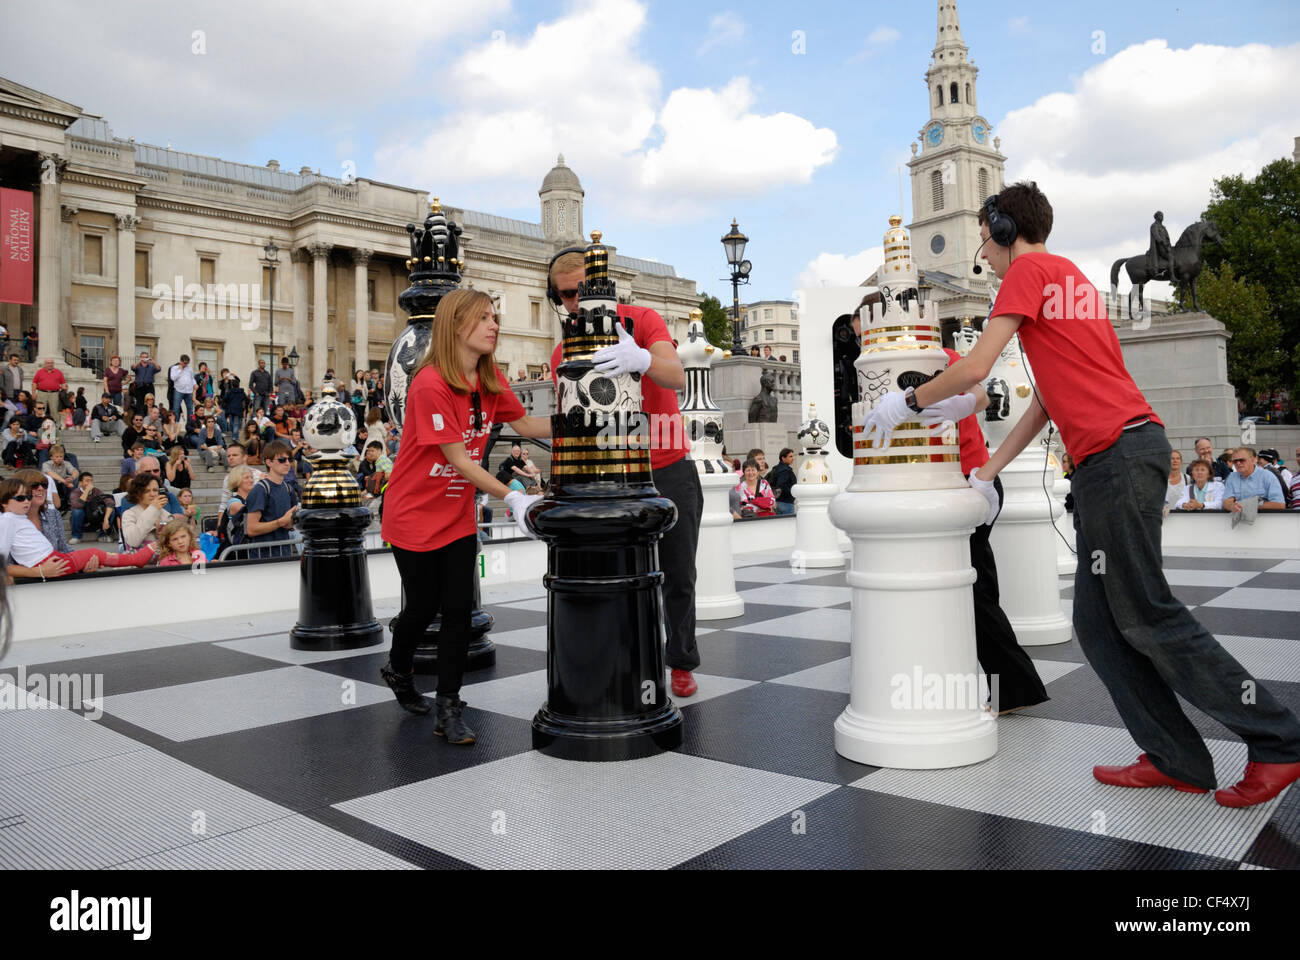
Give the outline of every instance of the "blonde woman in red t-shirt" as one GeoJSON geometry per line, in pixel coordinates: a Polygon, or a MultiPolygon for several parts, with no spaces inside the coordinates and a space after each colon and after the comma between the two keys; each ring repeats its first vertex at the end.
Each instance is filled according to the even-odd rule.
{"type": "Polygon", "coordinates": [[[499,328],[491,298],[481,291],[459,290],[444,295],[436,311],[429,348],[411,373],[401,443],[386,490],[382,537],[391,544],[404,589],[403,609],[392,622],[393,640],[389,663],[380,671],[404,708],[419,715],[430,712],[429,704],[413,684],[413,653],[433,617],[441,612],[435,733],[456,744],[473,744],[476,736],[462,719],[463,702],[458,697],[466,660],[477,553],[475,494],[478,489],[507,502],[523,535],[533,536],[526,523],[526,510],[538,497],[509,489],[480,466],[483,449],[494,423],[507,421],[521,437],[550,437],[550,420],[527,416],[493,357],[499,328]]]}

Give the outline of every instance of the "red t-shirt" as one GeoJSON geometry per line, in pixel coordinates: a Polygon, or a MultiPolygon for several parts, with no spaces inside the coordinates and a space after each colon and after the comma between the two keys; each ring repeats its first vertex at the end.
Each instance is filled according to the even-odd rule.
{"type": "Polygon", "coordinates": [[[33,375],[33,385],[38,390],[49,392],[56,392],[65,385],[66,381],[62,372],[57,369],[49,370],[42,367],[33,375]]]}
{"type": "MultiPolygon", "coordinates": [[[[675,390],[660,387],[647,375],[640,378],[643,411],[650,416],[650,449],[652,470],[660,470],[684,458],[689,452],[690,446],[685,432],[675,390]]],[[[646,349],[659,342],[672,343],[672,338],[663,320],[658,313],[648,308],[619,304],[616,311],[619,317],[633,319],[633,337],[637,345],[646,349]]],[[[557,344],[553,352],[551,366],[553,381],[558,380],[557,370],[562,360],[562,344],[557,344]]]]}
{"type": "MultiPolygon", "coordinates": [[[[422,368],[411,384],[407,396],[401,441],[387,488],[381,533],[384,540],[406,550],[429,551],[475,533],[475,486],[449,465],[439,445],[463,441],[472,462],[479,463],[490,430],[495,422],[512,422],[526,415],[524,409],[509,387],[495,395],[479,390],[482,413],[482,429],[473,430],[471,393],[458,394],[447,384],[435,366],[422,368]]],[[[497,369],[498,381],[503,385],[509,384],[504,373],[497,369]]]]}
{"type": "MultiPolygon", "coordinates": [[[[978,414],[972,414],[958,423],[959,431],[960,460],[962,472],[968,475],[986,463],[990,458],[985,439],[978,421],[978,414]]],[[[957,351],[947,348],[943,348],[949,359],[949,366],[961,359],[957,351]]]]}
{"type": "Polygon", "coordinates": [[[1038,392],[1050,416],[1060,430],[1067,451],[1078,465],[1088,456],[1114,444],[1126,424],[1145,417],[1163,426],[1125,368],[1118,338],[1108,318],[1103,297],[1075,264],[1063,257],[1045,253],[1028,253],[1015,258],[1002,283],[991,316],[1020,315],[1028,319],[1019,326],[1020,340],[1034,373],[1038,392]]]}

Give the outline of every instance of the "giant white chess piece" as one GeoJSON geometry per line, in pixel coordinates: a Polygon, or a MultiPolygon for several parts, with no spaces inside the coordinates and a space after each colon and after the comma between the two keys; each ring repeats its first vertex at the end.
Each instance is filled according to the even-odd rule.
{"type": "Polygon", "coordinates": [[[710,390],[711,366],[716,359],[729,354],[708,343],[704,333],[701,310],[691,310],[686,339],[677,347],[687,380],[684,401],[681,407],[683,425],[691,445],[691,457],[698,471],[703,495],[703,505],[696,559],[696,618],[702,620],[729,619],[743,615],[744,603],[736,591],[732,547],[732,517],[728,496],[738,481],[735,474],[723,459],[723,411],[712,401],[710,390]]]}
{"type": "Polygon", "coordinates": [[[797,502],[796,523],[796,541],[791,563],[814,568],[838,568],[844,566],[844,557],[839,545],[838,534],[829,517],[829,503],[842,489],[833,480],[824,450],[831,437],[830,427],[816,416],[815,404],[810,402],[808,419],[802,423],[798,437],[802,450],[798,458],[797,482],[791,490],[797,502]]]}
{"type": "MultiPolygon", "coordinates": [[[[830,519],[852,539],[852,563],[846,579],[852,590],[851,701],[834,724],[836,751],[850,760],[878,766],[919,769],[958,766],[983,761],[997,752],[995,719],[983,709],[976,652],[969,536],[987,516],[987,503],[962,476],[955,429],[936,437],[917,421],[903,421],[883,449],[864,439],[861,426],[867,411],[888,394],[930,380],[947,366],[936,303],[920,304],[914,287],[881,290],[884,312],[876,318],[873,303],[862,309],[862,355],[856,360],[862,401],[854,407],[854,471],[848,489],[831,501],[830,519]]],[[[887,258],[892,244],[905,256],[906,232],[895,223],[886,237],[887,258]]]]}
{"type": "MultiPolygon", "coordinates": [[[[1051,492],[1057,478],[1050,465],[1045,435],[1034,439],[999,475],[1004,489],[1004,503],[990,538],[997,563],[1001,605],[1023,647],[1069,642],[1072,624],[1064,617],[1060,602],[1057,521],[1064,514],[1063,501],[1051,492]]],[[[1032,377],[1017,338],[1013,335],[991,370],[986,386],[991,401],[981,424],[992,451],[999,446],[1030,405],[1037,402],[1032,377]]]]}

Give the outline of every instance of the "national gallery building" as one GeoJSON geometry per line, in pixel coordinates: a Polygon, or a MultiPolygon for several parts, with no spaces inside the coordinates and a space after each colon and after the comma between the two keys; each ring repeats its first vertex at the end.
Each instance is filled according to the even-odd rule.
{"type": "MultiPolygon", "coordinates": [[[[425,190],[359,178],[347,182],[303,167],[296,172],[281,170],[276,160],[259,167],[115,138],[108,122],[66,102],[0,77],[0,187],[29,241],[31,303],[0,303],[0,317],[13,338],[36,327],[40,356],[53,356],[65,368],[147,350],[166,365],[185,352],[215,371],[228,366],[243,378],[264,357],[272,368],[293,349],[300,358],[299,376],[320,384],[327,369],[381,368],[395,335],[407,322],[396,297],[407,285],[408,223],[423,221],[432,198],[425,190]],[[274,278],[265,247],[276,246],[274,278]]],[[[558,338],[558,323],[545,295],[547,262],[557,249],[585,241],[582,183],[561,157],[541,182],[538,223],[455,207],[454,198],[442,197],[444,211],[464,228],[465,282],[495,297],[503,330],[496,358],[510,375],[539,373],[558,338]]],[[[615,254],[612,273],[630,301],[659,311],[676,337],[684,334],[689,312],[699,304],[695,282],[679,277],[669,264],[615,254]]]]}

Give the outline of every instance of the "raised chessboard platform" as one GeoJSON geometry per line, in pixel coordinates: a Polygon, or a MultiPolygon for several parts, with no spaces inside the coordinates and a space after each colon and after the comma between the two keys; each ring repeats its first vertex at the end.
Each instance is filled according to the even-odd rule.
{"type": "MultiPolygon", "coordinates": [[[[1247,811],[1220,808],[1209,795],[1107,788],[1090,777],[1093,763],[1128,763],[1139,753],[1076,642],[1030,649],[1053,699],[999,722],[999,753],[986,763],[951,770],[901,771],[857,765],[834,753],[832,723],[848,701],[850,593],[842,571],[792,574],[783,554],[738,557],[736,585],[747,605],[743,618],[701,624],[700,692],[682,702],[686,739],[680,751],[627,763],[591,764],[556,760],[531,751],[529,721],[545,697],[545,593],[539,584],[484,588],[499,654],[496,667],[466,676],[467,721],[480,736],[474,748],[453,748],[433,734],[433,719],[402,712],[378,675],[388,647],[319,655],[290,650],[287,633],[297,614],[161,623],[152,628],[61,636],[15,644],[0,673],[102,675],[104,695],[83,710],[0,709],[0,867],[96,869],[343,868],[574,868],[1199,869],[1300,868],[1300,789],[1247,811]]],[[[1165,569],[1175,592],[1225,645],[1292,710],[1300,710],[1300,560],[1168,556],[1165,569]]],[[[1221,786],[1236,781],[1246,762],[1245,746],[1224,728],[1189,707],[1188,714],[1210,743],[1221,786]]],[[[1073,587],[1063,579],[1061,600],[1068,610],[1073,587]]],[[[390,602],[377,604],[382,618],[397,611],[390,602]]]]}

